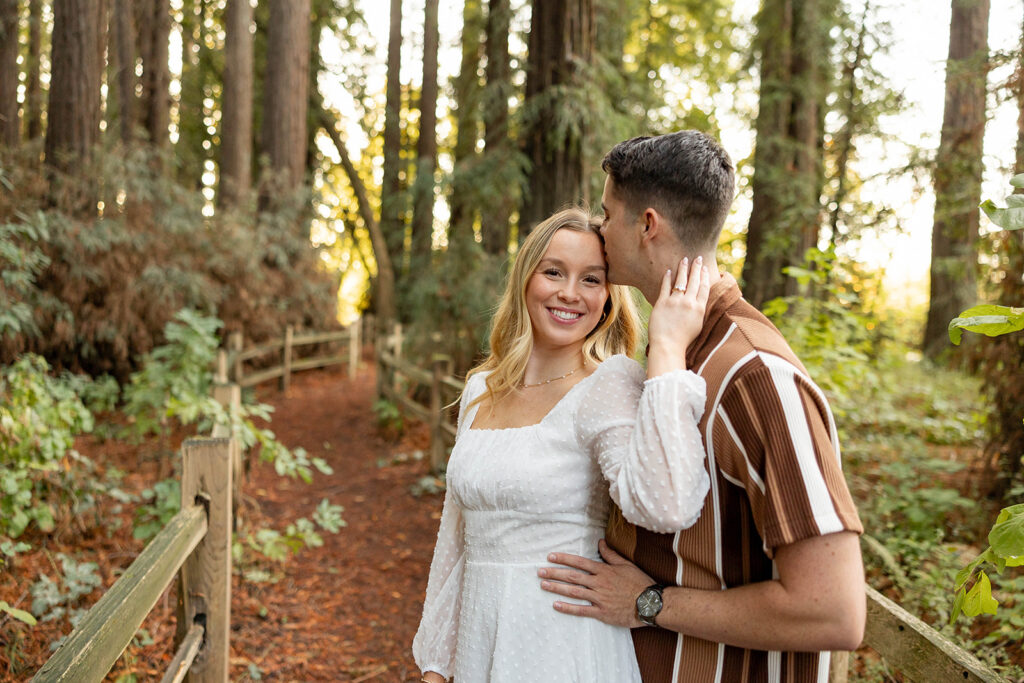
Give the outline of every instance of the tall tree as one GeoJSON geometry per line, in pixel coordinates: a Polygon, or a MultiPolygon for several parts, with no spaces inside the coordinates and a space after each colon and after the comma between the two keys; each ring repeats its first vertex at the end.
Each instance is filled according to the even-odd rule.
{"type": "Polygon", "coordinates": [[[170,11],[169,0],[140,0],[137,6],[139,54],[142,62],[143,72],[141,79],[142,93],[140,100],[140,111],[144,128],[152,144],[162,146],[169,141],[170,103],[169,86],[170,82],[169,59],[170,11]]]}
{"type": "Polygon", "coordinates": [[[306,160],[311,9],[310,0],[271,0],[267,40],[268,51],[261,137],[263,153],[267,155],[271,170],[282,184],[277,189],[287,191],[296,189],[305,179],[306,160]]]}
{"type": "Polygon", "coordinates": [[[72,160],[85,158],[96,141],[99,131],[102,66],[97,45],[101,45],[101,0],[54,0],[51,68],[45,153],[47,163],[56,169],[71,168],[72,160]]]}
{"type": "Polygon", "coordinates": [[[251,168],[254,52],[252,35],[250,29],[253,19],[252,8],[248,0],[227,0],[225,16],[225,61],[223,83],[222,116],[220,126],[220,193],[217,199],[222,206],[236,205],[251,187],[251,168]]]}
{"type": "Polygon", "coordinates": [[[42,48],[42,0],[29,0],[29,38],[26,69],[26,90],[25,103],[26,139],[34,140],[40,137],[42,133],[41,117],[42,107],[40,68],[42,48]]]}
{"type": "Polygon", "coordinates": [[[509,246],[511,214],[518,194],[515,190],[518,178],[507,175],[518,170],[512,159],[513,151],[509,131],[509,100],[513,89],[509,45],[509,38],[512,12],[509,0],[489,0],[486,29],[486,85],[483,96],[483,113],[485,148],[488,169],[494,194],[484,205],[481,222],[482,241],[485,250],[492,254],[503,254],[509,246]],[[502,176],[513,182],[501,182],[502,176]]]}
{"type": "Polygon", "coordinates": [[[381,228],[385,236],[392,262],[399,271],[403,260],[405,232],[402,216],[403,199],[400,175],[402,163],[401,124],[401,114],[402,108],[400,72],[401,68],[402,18],[402,0],[391,0],[387,68],[385,123],[383,139],[383,176],[381,190],[381,228]]]}
{"type": "Polygon", "coordinates": [[[420,104],[419,133],[417,144],[417,167],[415,179],[412,225],[412,248],[413,258],[424,266],[430,254],[433,223],[434,192],[435,188],[434,175],[437,165],[437,153],[436,112],[438,92],[438,49],[439,45],[438,0],[425,0],[423,65],[420,104]]]}
{"type": "Polygon", "coordinates": [[[595,37],[595,17],[593,0],[534,0],[532,8],[523,133],[525,150],[531,164],[527,190],[520,211],[520,237],[560,206],[584,199],[583,150],[589,115],[579,104],[583,101],[593,57],[595,37]]]}
{"type": "Polygon", "coordinates": [[[979,221],[977,208],[981,197],[982,163],[988,60],[987,40],[990,0],[952,0],[952,7],[943,122],[933,179],[935,195],[930,274],[930,297],[922,350],[930,357],[935,358],[948,347],[947,329],[949,321],[975,302],[977,295],[977,244],[979,221]]]}
{"type": "Polygon", "coordinates": [[[473,239],[472,233],[480,203],[472,200],[476,183],[475,170],[478,162],[476,149],[479,136],[480,71],[482,52],[483,13],[481,0],[466,0],[463,6],[463,22],[460,71],[454,82],[454,102],[456,122],[456,139],[453,152],[454,166],[451,182],[449,241],[473,239]]]}
{"type": "Polygon", "coordinates": [[[819,199],[823,184],[823,118],[828,86],[827,75],[829,32],[834,23],[835,0],[765,0],[757,17],[757,47],[760,57],[760,86],[754,159],[753,205],[746,238],[746,254],[742,273],[745,295],[755,307],[775,297],[796,293],[796,282],[783,274],[783,267],[802,265],[806,250],[816,245],[819,234],[821,208],[819,199]]]}
{"type": "Polygon", "coordinates": [[[17,61],[19,48],[18,31],[18,0],[0,0],[0,145],[15,147],[19,141],[19,109],[17,95],[19,73],[17,61]]]}
{"type": "Polygon", "coordinates": [[[108,120],[112,113],[116,114],[114,119],[120,139],[126,144],[132,143],[136,121],[135,103],[136,97],[136,65],[134,17],[129,0],[114,0],[109,32],[110,36],[110,51],[108,76],[108,120]],[[116,101],[116,110],[110,104],[111,100],[116,101]]]}

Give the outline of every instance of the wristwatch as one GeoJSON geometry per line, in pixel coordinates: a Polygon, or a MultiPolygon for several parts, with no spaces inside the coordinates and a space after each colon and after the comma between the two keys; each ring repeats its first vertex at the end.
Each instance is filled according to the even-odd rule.
{"type": "Polygon", "coordinates": [[[664,585],[655,584],[643,590],[636,600],[637,615],[641,621],[650,626],[657,626],[655,620],[663,608],[663,593],[664,585]]]}

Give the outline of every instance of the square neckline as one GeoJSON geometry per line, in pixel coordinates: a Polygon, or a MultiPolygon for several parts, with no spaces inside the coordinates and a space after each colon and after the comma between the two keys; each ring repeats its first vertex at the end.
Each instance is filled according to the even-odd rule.
{"type": "MultiPolygon", "coordinates": [[[[526,425],[507,427],[485,428],[474,428],[473,424],[480,408],[483,403],[478,403],[473,406],[470,413],[467,417],[470,421],[465,432],[478,432],[485,433],[508,432],[520,430],[525,430],[537,427],[545,423],[566,401],[579,387],[585,384],[598,374],[609,358],[599,363],[592,373],[571,387],[551,408],[539,421],[526,425]]],[[[483,375],[484,380],[487,375],[483,375]]]]}

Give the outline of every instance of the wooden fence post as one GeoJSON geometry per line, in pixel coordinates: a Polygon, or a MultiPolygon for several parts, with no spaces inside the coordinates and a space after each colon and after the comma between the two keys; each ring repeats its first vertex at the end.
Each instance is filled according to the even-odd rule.
{"type": "Polygon", "coordinates": [[[229,665],[232,510],[231,439],[187,439],[182,448],[182,507],[201,501],[207,509],[208,524],[206,536],[186,560],[179,575],[179,616],[178,633],[180,639],[197,622],[205,627],[205,644],[189,670],[189,680],[195,683],[224,683],[228,681],[229,665]]]}
{"type": "Polygon", "coordinates": [[[290,379],[292,359],[292,343],[294,330],[292,325],[288,325],[285,330],[282,354],[282,372],[279,383],[280,391],[286,392],[290,385],[290,379]]]}
{"type": "Polygon", "coordinates": [[[442,396],[442,379],[449,373],[450,360],[447,356],[436,355],[432,363],[432,380],[430,390],[430,467],[433,472],[439,472],[444,461],[445,449],[444,434],[442,428],[444,417],[444,412],[442,396]]]}
{"type": "Polygon", "coordinates": [[[365,343],[374,344],[377,336],[377,331],[376,327],[377,323],[376,318],[373,313],[367,313],[362,316],[363,325],[362,336],[365,343]]]}
{"type": "Polygon", "coordinates": [[[397,372],[397,367],[402,358],[402,350],[404,338],[402,324],[397,322],[393,324],[393,330],[388,340],[394,361],[393,365],[390,372],[390,383],[393,390],[396,395],[400,392],[400,373],[397,372]]]}
{"type": "Polygon", "coordinates": [[[357,320],[349,326],[350,337],[349,338],[349,378],[355,377],[358,368],[358,364],[361,353],[361,341],[360,336],[361,322],[357,320]]]}
{"type": "Polygon", "coordinates": [[[230,333],[229,338],[228,349],[234,354],[234,358],[230,378],[234,383],[241,385],[243,373],[243,365],[240,356],[243,346],[243,334],[239,331],[230,333]]]}
{"type": "Polygon", "coordinates": [[[830,662],[829,683],[848,683],[850,653],[845,651],[832,651],[830,658],[830,662]]]}
{"type": "MultiPolygon", "coordinates": [[[[227,379],[227,353],[223,350],[218,351],[217,366],[212,393],[213,398],[233,416],[237,414],[241,407],[241,387],[236,383],[230,383],[227,379]]],[[[240,499],[240,492],[244,479],[242,452],[241,444],[236,440],[232,440],[231,457],[232,481],[232,500],[236,506],[240,499]]],[[[234,528],[237,528],[240,517],[239,511],[236,507],[232,512],[234,528]]],[[[233,435],[229,431],[225,434],[215,431],[214,437],[233,435]]]]}

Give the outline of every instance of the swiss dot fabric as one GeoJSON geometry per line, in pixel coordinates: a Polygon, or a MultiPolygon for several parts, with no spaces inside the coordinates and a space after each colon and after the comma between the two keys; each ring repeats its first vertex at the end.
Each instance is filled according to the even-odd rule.
{"type": "Polygon", "coordinates": [[[550,551],[562,551],[598,560],[597,543],[603,535],[612,499],[628,520],[660,532],[674,532],[697,521],[709,484],[697,425],[705,402],[704,381],[689,371],[677,371],[646,381],[643,367],[624,356],[613,356],[574,386],[538,424],[510,429],[470,429],[478,407],[465,407],[486,389],[482,373],[472,376],[462,396],[457,439],[447,470],[448,487],[420,625],[413,644],[414,659],[422,671],[435,671],[463,683],[545,682],[624,683],[640,681],[629,630],[555,612],[551,604],[560,597],[542,590],[536,573],[550,551]]]}

